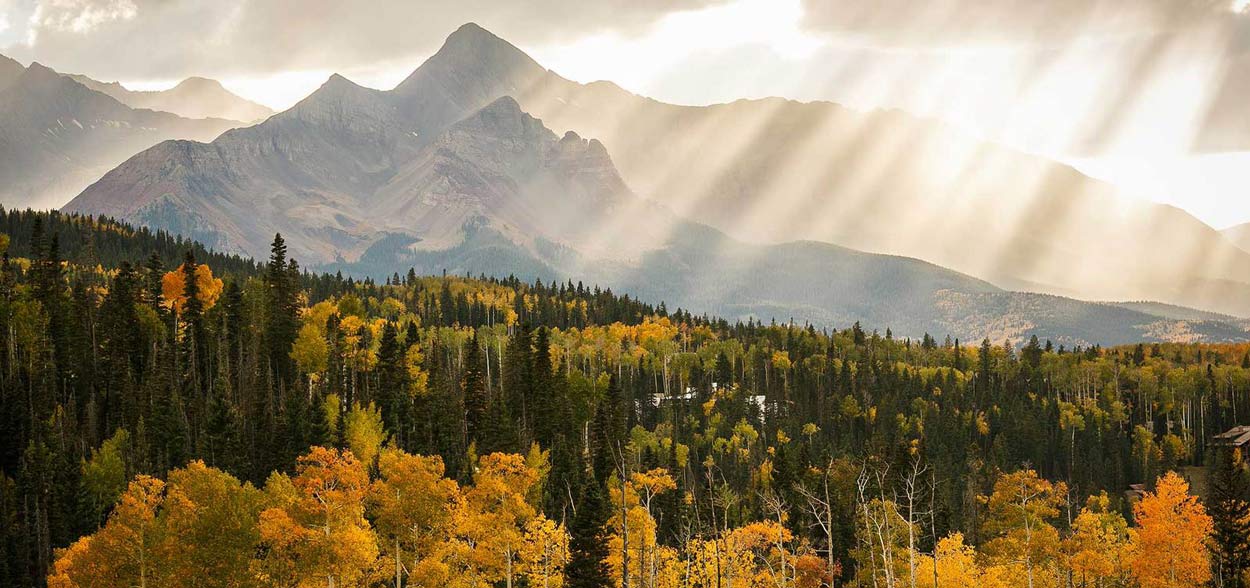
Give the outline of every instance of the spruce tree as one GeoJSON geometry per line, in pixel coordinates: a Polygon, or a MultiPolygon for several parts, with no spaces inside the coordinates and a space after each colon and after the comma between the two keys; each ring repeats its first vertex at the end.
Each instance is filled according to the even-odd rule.
{"type": "Polygon", "coordinates": [[[409,398],[403,362],[404,355],[398,340],[398,330],[394,323],[386,321],[379,344],[377,372],[379,376],[379,387],[378,396],[385,425],[401,448],[407,446],[409,413],[409,398]]]}
{"type": "Polygon", "coordinates": [[[558,398],[553,369],[547,328],[540,328],[535,332],[531,384],[526,391],[531,396],[526,402],[527,406],[533,407],[532,424],[535,440],[545,447],[551,447],[556,435],[558,398]]]}
{"type": "Polygon", "coordinates": [[[267,321],[265,332],[267,340],[269,367],[280,388],[293,382],[295,367],[290,355],[290,349],[296,338],[298,327],[297,283],[292,280],[292,266],[287,259],[287,250],[284,239],[277,233],[271,246],[271,256],[266,267],[265,278],[269,296],[266,315],[267,321]]]}
{"type": "Polygon", "coordinates": [[[531,424],[529,400],[532,395],[530,391],[532,384],[532,342],[528,326],[521,326],[514,329],[504,354],[502,369],[503,395],[510,411],[520,424],[522,438],[527,438],[532,429],[531,424]]]}
{"type": "Polygon", "coordinates": [[[615,376],[611,374],[605,394],[596,410],[592,430],[592,456],[595,475],[600,482],[605,482],[616,469],[617,454],[624,445],[625,437],[624,405],[621,392],[615,376]]]}
{"type": "Polygon", "coordinates": [[[465,364],[462,385],[465,421],[466,445],[471,445],[480,441],[486,422],[489,399],[487,393],[481,362],[481,356],[476,333],[468,344],[468,348],[464,360],[465,364]]]}
{"type": "Polygon", "coordinates": [[[1247,588],[1246,576],[1250,568],[1250,482],[1240,450],[1232,448],[1219,448],[1211,485],[1210,513],[1214,524],[1212,539],[1213,549],[1220,585],[1226,588],[1247,588]]]}
{"type": "Polygon", "coordinates": [[[571,588],[606,588],[613,585],[608,564],[610,532],[608,525],[610,511],[604,490],[598,482],[588,478],[582,485],[577,498],[576,510],[570,530],[569,557],[564,569],[565,585],[571,588]]]}

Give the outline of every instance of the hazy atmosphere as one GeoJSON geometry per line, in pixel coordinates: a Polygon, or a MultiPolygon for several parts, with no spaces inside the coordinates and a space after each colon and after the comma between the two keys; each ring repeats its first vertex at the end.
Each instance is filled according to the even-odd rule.
{"type": "Polygon", "coordinates": [[[906,1],[726,0],[587,2],[552,0],[518,3],[475,1],[450,3],[380,0],[366,5],[329,1],[2,0],[0,8],[0,51],[25,63],[34,60],[60,71],[83,74],[143,90],[164,89],[191,75],[216,78],[235,93],[275,109],[289,108],[336,72],[369,87],[389,90],[439,47],[443,34],[470,20],[517,44],[557,74],[582,82],[608,79],[631,91],[668,102],[700,105],[766,96],[834,101],[864,110],[896,108],[949,121],[974,134],[1067,162],[1138,197],[1178,205],[1219,230],[1250,220],[1250,201],[1242,190],[1250,164],[1250,120],[1238,108],[1250,77],[1250,19],[1243,2],[1195,0],[1113,0],[1048,2],[945,0],[917,5],[906,1]],[[1242,136],[1228,138],[1210,126],[1234,124],[1242,136]]]}
{"type": "Polygon", "coordinates": [[[0,0],[0,588],[1250,588],[1250,0],[0,0]]]}

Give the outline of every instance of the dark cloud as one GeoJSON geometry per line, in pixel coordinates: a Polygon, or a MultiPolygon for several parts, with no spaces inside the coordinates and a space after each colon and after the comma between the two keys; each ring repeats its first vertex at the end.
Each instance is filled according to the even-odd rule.
{"type": "Polygon", "coordinates": [[[803,0],[806,26],[811,29],[845,35],[857,35],[882,45],[931,45],[958,44],[974,41],[1043,43],[1062,42],[1080,36],[1131,35],[1167,33],[1232,19],[1231,0],[838,0],[803,0]]]}
{"type": "Polygon", "coordinates": [[[38,60],[60,70],[85,72],[107,79],[175,78],[191,74],[218,76],[257,75],[292,69],[355,70],[377,62],[416,58],[434,51],[449,33],[466,22],[473,21],[518,44],[531,44],[574,39],[590,33],[608,31],[632,32],[643,28],[668,12],[699,8],[724,0],[613,0],[590,2],[579,0],[461,0],[457,2],[415,0],[36,0],[26,33],[35,42],[10,46],[5,51],[22,60],[38,60]]]}

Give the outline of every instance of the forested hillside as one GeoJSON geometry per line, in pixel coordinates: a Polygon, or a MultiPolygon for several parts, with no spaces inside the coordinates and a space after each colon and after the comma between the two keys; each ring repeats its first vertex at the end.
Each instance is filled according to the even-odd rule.
{"type": "Polygon", "coordinates": [[[58,214],[6,212],[0,220],[0,401],[0,586],[256,586],[808,587],[829,586],[1195,586],[1211,580],[1242,587],[1249,556],[1245,469],[1239,453],[1212,446],[1212,437],[1250,419],[1250,345],[1165,344],[1071,349],[1035,340],[1020,348],[950,341],[941,333],[912,341],[856,324],[832,332],[795,324],[732,323],[641,302],[591,285],[396,273],[383,284],[303,273],[278,236],[264,265],[215,254],[165,234],[58,214]],[[1201,503],[1175,469],[1203,484],[1201,503]],[[1125,499],[1130,484],[1145,484],[1134,504],[1125,499]]]}

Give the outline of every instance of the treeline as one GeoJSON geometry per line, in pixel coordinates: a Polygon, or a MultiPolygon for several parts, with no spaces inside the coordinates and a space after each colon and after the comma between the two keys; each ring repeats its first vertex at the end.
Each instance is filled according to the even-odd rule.
{"type": "MultiPolygon", "coordinates": [[[[1224,586],[1238,586],[1246,560],[1245,477],[1240,455],[1207,446],[1211,438],[1250,415],[1250,347],[1233,345],[1160,345],[1107,349],[1064,349],[1034,340],[1021,348],[903,339],[859,327],[827,332],[805,325],[727,322],[651,306],[592,286],[396,274],[382,284],[302,272],[277,237],[268,263],[257,265],[114,223],[36,213],[8,213],[4,218],[13,238],[0,263],[0,471],[3,556],[0,585],[37,586],[52,574],[88,586],[75,561],[99,562],[86,546],[108,544],[109,529],[135,508],[149,521],[168,519],[170,492],[194,471],[249,496],[240,525],[278,524],[262,514],[326,496],[295,483],[312,467],[297,459],[315,446],[365,472],[352,478],[369,489],[385,476],[378,453],[439,464],[439,476],[465,493],[480,484],[484,456],[524,455],[535,480],[523,498],[537,516],[569,536],[569,557],[540,583],[603,576],[621,585],[661,586],[660,566],[723,565],[733,540],[756,546],[752,571],[729,584],[918,586],[922,575],[945,587],[941,571],[949,554],[964,554],[982,575],[997,566],[1010,586],[1025,574],[1038,585],[1151,585],[1122,558],[1113,570],[1081,584],[1068,556],[1085,510],[1114,528],[1135,520],[1124,490],[1178,469],[1210,468],[1213,561],[1204,549],[1192,554],[1224,586]],[[1021,514],[1005,496],[1007,481],[1044,492],[1046,508],[1021,514]],[[1000,539],[1045,523],[1055,541],[1011,552],[1000,539]],[[54,569],[54,552],[75,545],[60,558],[66,569],[54,569]]],[[[380,537],[385,524],[360,491],[359,524],[375,542],[368,575],[297,576],[316,585],[419,584],[408,565],[388,575],[375,569],[391,545],[380,537]]],[[[243,567],[255,582],[290,586],[249,549],[243,567]]],[[[301,506],[282,523],[312,528],[311,510],[301,506]]],[[[278,549],[248,530],[240,545],[278,549]]],[[[204,585],[237,585],[197,574],[204,585]]]]}

